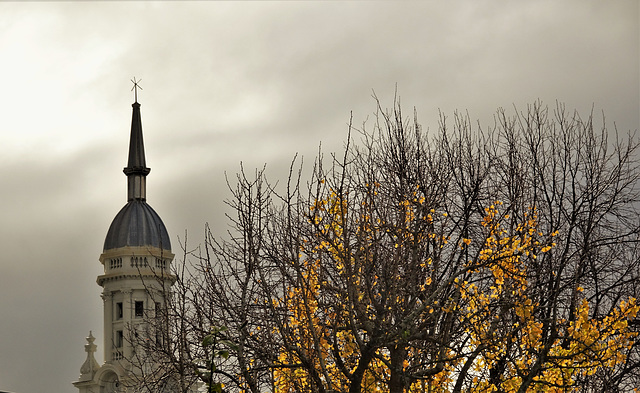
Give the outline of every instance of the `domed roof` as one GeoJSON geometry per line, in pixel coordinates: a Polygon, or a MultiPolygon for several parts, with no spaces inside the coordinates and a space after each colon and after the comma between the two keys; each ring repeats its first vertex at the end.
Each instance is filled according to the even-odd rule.
{"type": "Polygon", "coordinates": [[[148,246],[160,248],[166,250],[171,250],[170,239],[168,233],[164,224],[159,216],[144,200],[135,199],[129,201],[120,211],[116,216],[111,224],[105,239],[104,247],[104,251],[127,246],[133,247],[144,246],[148,246]]]}

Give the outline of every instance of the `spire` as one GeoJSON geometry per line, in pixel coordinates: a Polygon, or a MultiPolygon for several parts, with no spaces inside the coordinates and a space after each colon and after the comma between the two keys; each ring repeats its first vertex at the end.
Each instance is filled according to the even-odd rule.
{"type": "Polygon", "coordinates": [[[137,89],[141,88],[135,78],[133,80],[135,92],[135,101],[132,105],[133,109],[131,127],[128,164],[124,171],[125,174],[128,178],[128,201],[137,200],[146,200],[146,177],[151,169],[146,167],[144,146],[141,119],[140,110],[140,105],[137,101],[137,89]]]}

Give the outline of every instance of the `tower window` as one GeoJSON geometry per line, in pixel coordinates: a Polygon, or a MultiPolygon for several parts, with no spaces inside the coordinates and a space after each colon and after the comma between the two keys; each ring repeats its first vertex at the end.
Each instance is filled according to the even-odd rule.
{"type": "Polygon", "coordinates": [[[116,330],[115,341],[114,343],[116,348],[121,348],[123,345],[124,338],[123,337],[123,332],[122,330],[118,330],[117,332],[116,330]]]}
{"type": "Polygon", "coordinates": [[[117,320],[122,319],[123,317],[123,303],[121,302],[117,302],[116,305],[116,314],[115,316],[117,320]]]}
{"type": "Polygon", "coordinates": [[[144,302],[142,301],[135,301],[135,317],[143,317],[144,311],[144,302]]]}

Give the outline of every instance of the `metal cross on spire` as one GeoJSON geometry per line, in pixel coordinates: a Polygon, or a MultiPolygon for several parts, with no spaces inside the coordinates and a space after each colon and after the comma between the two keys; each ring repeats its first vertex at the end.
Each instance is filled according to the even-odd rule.
{"type": "Polygon", "coordinates": [[[141,79],[136,81],[136,80],[135,76],[131,81],[134,85],[131,90],[132,91],[134,91],[135,102],[137,102],[137,91],[138,89],[143,90],[141,86],[140,87],[139,82],[141,82],[141,79]]]}

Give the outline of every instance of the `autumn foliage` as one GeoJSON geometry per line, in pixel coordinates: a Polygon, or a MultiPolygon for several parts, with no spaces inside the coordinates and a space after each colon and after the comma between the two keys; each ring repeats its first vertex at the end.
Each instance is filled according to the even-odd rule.
{"type": "MultiPolygon", "coordinates": [[[[579,382],[601,369],[623,364],[636,336],[628,327],[628,321],[635,318],[639,308],[634,298],[623,300],[600,320],[592,319],[582,286],[573,288],[578,304],[571,316],[562,310],[550,321],[530,288],[533,269],[539,254],[552,252],[558,232],[547,235],[539,231],[535,209],[530,209],[523,223],[516,224],[498,210],[502,203],[496,202],[484,209],[482,237],[452,239],[436,229],[451,219],[447,213],[429,209],[417,186],[411,198],[398,203],[396,222],[385,222],[364,200],[351,212],[348,202],[332,191],[327,199],[313,205],[310,219],[315,223],[317,239],[304,239],[299,257],[300,275],[282,299],[284,307],[289,313],[286,328],[304,355],[282,348],[276,366],[274,374],[276,392],[317,391],[311,373],[302,365],[307,358],[314,370],[323,372],[318,382],[335,391],[388,392],[394,376],[402,381],[399,391],[422,392],[466,391],[471,392],[553,392],[582,391],[579,382]],[[443,278],[434,255],[463,254],[469,257],[443,278]],[[390,269],[379,269],[380,243],[386,243],[388,256],[399,262],[390,269]],[[356,214],[358,223],[353,232],[354,239],[345,238],[345,216],[356,214]],[[358,387],[352,385],[358,367],[363,370],[358,387]],[[424,254],[424,243],[431,243],[430,252],[424,254]]],[[[375,182],[370,197],[377,195],[380,184],[375,182]]]]}

